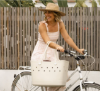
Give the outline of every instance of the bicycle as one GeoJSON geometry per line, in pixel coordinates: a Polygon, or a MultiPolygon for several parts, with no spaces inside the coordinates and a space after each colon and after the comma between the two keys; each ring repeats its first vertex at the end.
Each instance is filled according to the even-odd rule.
{"type": "MultiPolygon", "coordinates": [[[[79,63],[79,61],[85,59],[85,56],[87,56],[87,51],[84,51],[84,55],[78,55],[80,56],[76,55],[77,54],[73,51],[65,50],[65,54],[66,53],[70,56],[75,58],[77,63],[77,67],[74,72],[71,73],[71,75],[69,75],[68,80],[71,79],[71,78],[78,70],[79,74],[79,78],[74,81],[73,83],[69,84],[65,91],[71,91],[69,89],[79,80],[80,80],[80,84],[73,89],[73,91],[100,91],[100,84],[94,83],[96,82],[88,81],[88,77],[87,76],[85,80],[83,80],[82,72],[81,74],[81,69],[79,63]]],[[[31,67],[29,66],[21,66],[18,68],[24,68],[22,69],[27,70],[29,71],[24,71],[17,75],[17,77],[15,74],[15,78],[12,84],[12,86],[11,91],[46,91],[45,88],[46,87],[34,86],[32,85],[31,76],[31,67]],[[24,79],[24,83],[22,82],[23,80],[24,79]],[[26,80],[28,82],[25,83],[26,80]]]]}

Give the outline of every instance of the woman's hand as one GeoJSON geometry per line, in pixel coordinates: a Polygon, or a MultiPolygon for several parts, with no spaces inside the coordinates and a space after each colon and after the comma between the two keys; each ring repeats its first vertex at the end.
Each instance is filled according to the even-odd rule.
{"type": "Polygon", "coordinates": [[[57,48],[55,48],[61,52],[64,52],[64,48],[61,46],[57,46],[57,48]]]}
{"type": "Polygon", "coordinates": [[[84,49],[79,49],[79,51],[78,52],[82,54],[84,54],[83,51],[84,53],[84,49]]]}

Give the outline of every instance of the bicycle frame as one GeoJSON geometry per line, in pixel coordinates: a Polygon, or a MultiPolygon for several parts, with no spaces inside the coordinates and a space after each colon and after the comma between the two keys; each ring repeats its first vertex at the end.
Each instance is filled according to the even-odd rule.
{"type": "Polygon", "coordinates": [[[81,69],[79,65],[79,61],[77,61],[77,67],[74,71],[68,78],[68,80],[77,72],[79,72],[79,78],[76,80],[66,88],[66,91],[68,91],[68,89],[70,89],[79,79],[80,81],[80,85],[81,91],[82,91],[82,86],[83,78],[81,73],[81,69]]]}
{"type": "MultiPolygon", "coordinates": [[[[75,60],[77,61],[77,67],[71,75],[69,75],[68,79],[66,80],[68,80],[77,72],[79,72],[79,78],[77,79],[66,88],[66,91],[68,91],[79,79],[80,81],[80,85],[81,91],[82,91],[82,86],[83,78],[81,73],[81,69],[79,65],[79,61],[75,60]]],[[[19,69],[20,67],[24,68],[24,70],[28,68],[30,66],[25,67],[27,66],[20,66],[19,69]]],[[[42,91],[44,91],[43,88],[44,87],[40,87],[42,88],[42,91]]],[[[22,87],[22,91],[23,91],[23,85],[22,87]]],[[[20,77],[21,79],[21,74],[20,77]]],[[[30,68],[29,69],[30,71],[30,68]]]]}
{"type": "Polygon", "coordinates": [[[91,81],[87,81],[87,77],[86,80],[83,80],[83,79],[80,66],[79,65],[79,61],[77,60],[76,59],[77,63],[77,67],[72,74],[69,75],[68,80],[77,72],[79,72],[79,78],[76,79],[73,83],[69,84],[65,91],[68,91],[79,79],[80,81],[80,85],[79,83],[80,87],[80,90],[83,91],[82,88],[82,84],[87,83],[95,83],[91,81]]]}
{"type": "MultiPolygon", "coordinates": [[[[70,84],[66,87],[65,91],[69,91],[69,90],[79,80],[80,81],[79,85],[75,88],[73,90],[75,90],[76,91],[76,88],[78,87],[78,89],[79,91],[83,91],[83,89],[84,87],[89,87],[90,84],[90,88],[91,86],[95,86],[93,88],[96,88],[100,90],[100,87],[99,84],[93,82],[92,81],[88,81],[88,76],[86,76],[85,80],[83,80],[83,76],[82,77],[81,69],[79,64],[79,60],[84,59],[84,57],[83,56],[77,56],[77,55],[73,54],[73,52],[70,52],[70,51],[65,51],[65,53],[68,53],[70,56],[73,56],[76,59],[77,67],[69,76],[67,80],[67,82],[77,72],[79,73],[79,78],[76,79],[75,81],[71,82],[71,84],[70,84]],[[91,84],[93,84],[91,85],[91,84]],[[81,87],[79,88],[79,87],[81,87]],[[80,89],[80,90],[79,90],[80,89]]],[[[24,70],[28,70],[29,72],[31,72],[31,66],[21,66],[19,67],[18,72],[20,68],[23,68],[24,70]]],[[[45,86],[43,87],[43,86],[40,86],[42,91],[46,91],[45,86]]],[[[22,86],[21,91],[24,91],[23,85],[22,85],[22,80],[21,80],[21,86],[22,86]]],[[[34,86],[31,87],[31,88],[28,89],[28,91],[31,91],[33,89],[34,86]]],[[[21,73],[19,72],[19,76],[21,78],[21,73]]],[[[87,52],[84,54],[85,57],[87,55],[87,52]]],[[[94,63],[95,61],[92,64],[94,63]]],[[[93,57],[92,57],[94,59],[93,57]]],[[[90,91],[92,91],[90,90],[90,91]]],[[[83,62],[84,63],[84,62],[83,62]]],[[[89,67],[89,66],[88,66],[89,67]]],[[[87,68],[86,68],[87,69],[87,68]]]]}
{"type": "MultiPolygon", "coordinates": [[[[77,71],[79,74],[79,79],[78,77],[75,81],[68,85],[65,91],[69,91],[70,88],[79,80],[80,80],[80,85],[79,83],[80,87],[80,91],[84,91],[82,89],[82,84],[87,83],[92,83],[94,82],[89,82],[86,80],[84,81],[82,76],[81,69],[79,65],[79,61],[77,60],[76,59],[77,63],[77,68],[73,71],[75,72],[72,72],[69,76],[67,80],[69,80],[77,71]]],[[[20,68],[24,68],[22,69],[27,70],[30,72],[31,72],[31,67],[29,66],[20,66],[18,70],[18,72],[20,68]]],[[[42,88],[45,88],[41,86],[41,90],[44,91],[46,91],[42,88]]],[[[21,91],[24,91],[23,84],[22,87],[21,91]]],[[[20,79],[21,77],[20,73],[19,71],[20,79]]],[[[31,90],[33,87],[28,90],[31,91],[31,90]]],[[[21,82],[22,84],[22,81],[21,82]]]]}

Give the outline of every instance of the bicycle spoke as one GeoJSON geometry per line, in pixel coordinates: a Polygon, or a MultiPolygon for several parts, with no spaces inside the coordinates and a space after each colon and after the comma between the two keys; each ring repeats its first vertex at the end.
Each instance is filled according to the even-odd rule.
{"type": "Polygon", "coordinates": [[[39,88],[42,89],[39,87],[38,87],[33,91],[37,91],[39,88]]]}
{"type": "Polygon", "coordinates": [[[29,90],[30,84],[28,84],[32,81],[28,79],[30,78],[28,76],[24,76],[23,78],[23,82],[24,86],[27,90],[29,90]]]}
{"type": "Polygon", "coordinates": [[[34,90],[36,88],[40,88],[37,86],[33,86],[28,90],[30,91],[34,90]]]}
{"type": "MultiPolygon", "coordinates": [[[[22,89],[22,85],[18,82],[15,87],[16,87],[21,91],[22,89]]],[[[25,89],[24,86],[23,89],[25,89]]]]}
{"type": "MultiPolygon", "coordinates": [[[[100,85],[96,83],[88,83],[86,84],[84,83],[82,91],[100,91],[100,85]]],[[[72,91],[80,91],[80,86],[78,86],[72,91]]]]}
{"type": "Polygon", "coordinates": [[[38,86],[33,86],[32,83],[31,73],[29,72],[24,72],[20,73],[20,75],[17,75],[17,76],[14,80],[12,84],[12,90],[10,91],[42,91],[40,87],[38,86]],[[20,76],[21,76],[21,77],[20,78],[20,76]]]}
{"type": "Polygon", "coordinates": [[[20,90],[17,91],[21,91],[17,86],[15,87],[20,90]]]}

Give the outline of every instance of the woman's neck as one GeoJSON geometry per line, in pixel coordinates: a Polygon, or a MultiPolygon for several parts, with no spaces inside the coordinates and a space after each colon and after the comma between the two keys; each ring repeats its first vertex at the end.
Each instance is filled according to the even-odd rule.
{"type": "Polygon", "coordinates": [[[53,27],[58,23],[54,21],[52,21],[48,22],[47,20],[48,25],[52,26],[53,27]]]}
{"type": "Polygon", "coordinates": [[[54,20],[52,21],[46,21],[49,25],[53,25],[57,22],[54,20]]]}

